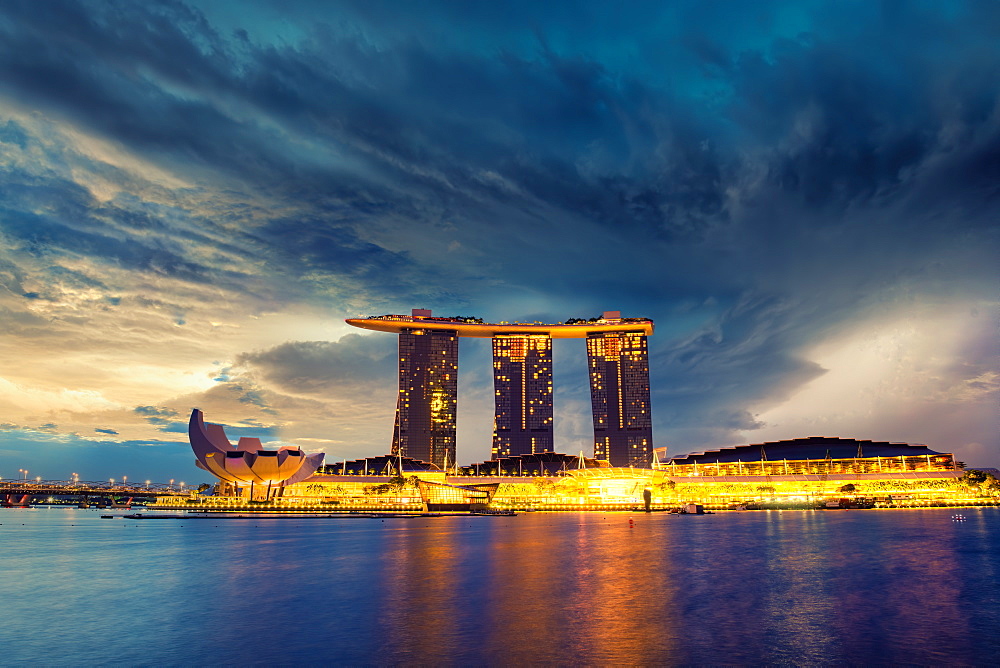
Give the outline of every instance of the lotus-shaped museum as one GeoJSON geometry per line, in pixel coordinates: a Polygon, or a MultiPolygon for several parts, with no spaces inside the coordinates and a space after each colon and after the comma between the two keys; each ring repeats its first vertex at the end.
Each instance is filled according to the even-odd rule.
{"type": "Polygon", "coordinates": [[[189,423],[189,437],[191,446],[197,458],[196,465],[226,482],[239,486],[263,485],[268,487],[281,486],[302,481],[314,473],[324,463],[325,453],[306,455],[300,448],[293,446],[283,446],[276,450],[264,450],[259,438],[241,437],[235,447],[229,441],[222,425],[204,423],[202,410],[193,409],[189,423]]]}

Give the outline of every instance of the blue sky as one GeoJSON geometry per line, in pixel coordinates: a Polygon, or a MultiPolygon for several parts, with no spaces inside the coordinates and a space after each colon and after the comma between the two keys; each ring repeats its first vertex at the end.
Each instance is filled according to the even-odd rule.
{"type": "MultiPolygon", "coordinates": [[[[391,434],[395,387],[394,337],[349,330],[343,318],[424,308],[494,320],[559,321],[615,310],[656,320],[650,351],[655,443],[676,454],[712,447],[814,435],[923,443],[975,465],[1000,466],[997,221],[1000,210],[1000,6],[993,2],[679,2],[673,3],[53,2],[0,4],[0,476],[13,478],[22,467],[45,478],[199,479],[181,427],[194,406],[231,431],[326,451],[328,461],[385,453],[391,434]]],[[[488,457],[493,398],[488,344],[462,341],[458,460],[467,463],[488,457]]],[[[555,347],[557,449],[592,450],[584,348],[566,340],[555,347]]]]}

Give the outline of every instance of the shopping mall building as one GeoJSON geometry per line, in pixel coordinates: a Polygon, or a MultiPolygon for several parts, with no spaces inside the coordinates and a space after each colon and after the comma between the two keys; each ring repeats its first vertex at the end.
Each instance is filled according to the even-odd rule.
{"type": "MultiPolygon", "coordinates": [[[[322,466],[306,477],[301,471],[284,481],[253,477],[255,466],[274,466],[265,451],[208,453],[206,469],[221,477],[215,495],[185,501],[183,507],[210,510],[245,509],[251,501],[261,510],[316,512],[349,510],[399,512],[472,509],[553,510],[609,510],[670,509],[694,502],[710,509],[960,505],[975,502],[973,492],[961,483],[962,466],[951,454],[936,452],[926,446],[836,438],[814,437],[722,448],[661,461],[655,456],[652,467],[613,467],[607,460],[549,452],[504,457],[447,469],[396,453],[322,466]],[[232,470],[225,470],[212,459],[220,457],[232,470]]],[[[201,422],[200,411],[192,416],[192,444],[213,434],[220,449],[228,443],[221,431],[201,422]]],[[[166,499],[160,505],[177,503],[166,499]]]]}

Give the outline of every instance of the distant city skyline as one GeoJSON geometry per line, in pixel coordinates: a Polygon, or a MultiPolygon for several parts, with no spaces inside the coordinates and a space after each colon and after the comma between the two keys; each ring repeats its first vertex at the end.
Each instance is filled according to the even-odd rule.
{"type": "MultiPolygon", "coordinates": [[[[0,477],[30,477],[201,482],[187,443],[187,416],[197,407],[233,435],[325,453],[328,463],[384,454],[391,447],[400,367],[396,337],[351,328],[344,319],[424,308],[440,314],[546,322],[594,318],[609,308],[654,320],[658,331],[646,341],[652,448],[666,448],[668,456],[742,444],[819,436],[922,444],[972,465],[1000,468],[1000,112],[997,2],[893,3],[806,1],[631,3],[463,3],[206,1],[111,3],[12,0],[0,9],[0,477]]],[[[494,351],[487,342],[462,341],[453,444],[463,462],[485,461],[496,447],[494,351]]],[[[594,440],[591,374],[585,340],[552,345],[552,443],[557,452],[590,453],[594,440]]]]}

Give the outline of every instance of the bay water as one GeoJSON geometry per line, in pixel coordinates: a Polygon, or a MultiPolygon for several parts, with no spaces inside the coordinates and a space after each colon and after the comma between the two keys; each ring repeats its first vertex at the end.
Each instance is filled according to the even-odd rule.
{"type": "Polygon", "coordinates": [[[429,518],[276,517],[149,519],[100,518],[100,511],[43,507],[0,510],[0,665],[672,665],[713,664],[848,665],[995,665],[1000,663],[1000,508],[840,511],[750,511],[698,516],[632,513],[523,513],[515,517],[460,516],[429,518]]]}

